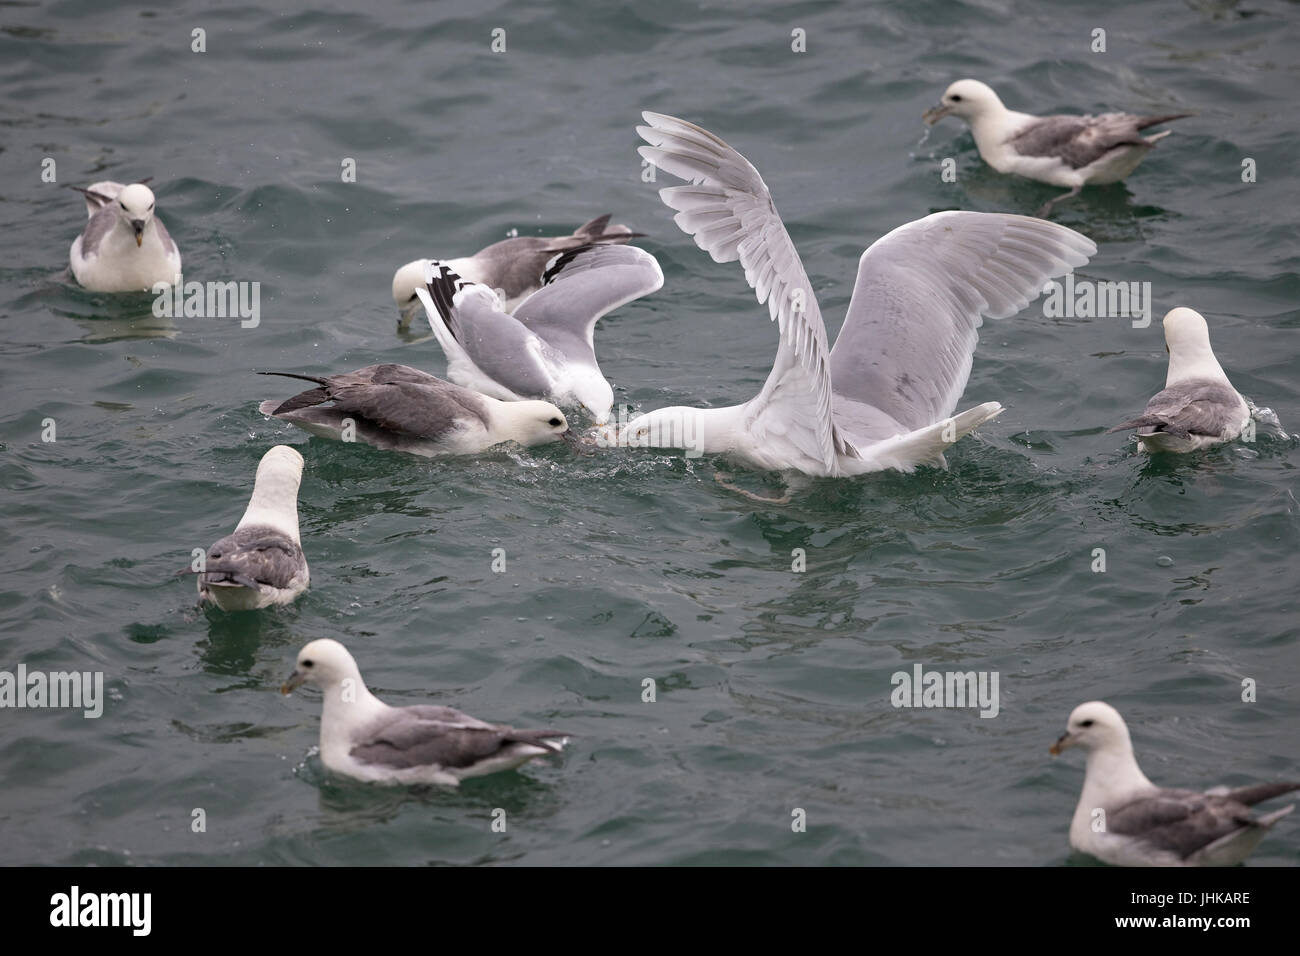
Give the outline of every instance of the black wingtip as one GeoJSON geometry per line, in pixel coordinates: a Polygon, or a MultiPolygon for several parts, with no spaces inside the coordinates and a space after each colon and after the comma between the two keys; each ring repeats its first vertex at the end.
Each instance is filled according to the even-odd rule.
{"type": "Polygon", "coordinates": [[[550,284],[562,270],[580,254],[595,247],[596,243],[589,243],[562,251],[542,275],[542,285],[550,284]]]}
{"type": "Polygon", "coordinates": [[[439,260],[430,260],[434,274],[427,284],[426,288],[445,325],[455,339],[456,333],[452,319],[453,301],[455,294],[470,284],[446,263],[439,260]]]}
{"type": "Polygon", "coordinates": [[[329,387],[329,381],[324,378],[296,373],[292,373],[280,371],[260,371],[255,374],[263,375],[285,377],[311,382],[317,385],[325,387],[329,387]]]}

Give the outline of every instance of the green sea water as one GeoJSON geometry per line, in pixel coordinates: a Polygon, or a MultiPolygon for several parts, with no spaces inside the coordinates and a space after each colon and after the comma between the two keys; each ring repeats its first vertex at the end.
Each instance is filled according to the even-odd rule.
{"type": "MultiPolygon", "coordinates": [[[[1295,5],[1276,1],[1031,4],[942,0],[864,4],[334,3],[212,6],[70,0],[0,5],[0,669],[103,671],[107,698],[98,720],[67,710],[0,710],[0,864],[836,864],[1045,866],[1088,863],[1068,850],[1067,829],[1083,778],[1082,754],[1047,755],[1077,702],[1105,698],[1127,717],[1145,773],[1166,786],[1235,784],[1300,776],[1297,441],[1270,433],[1191,457],[1149,460],[1105,428],[1136,413],[1165,379],[1159,316],[1179,304],[1206,314],[1218,356],[1238,389],[1300,431],[1300,258],[1298,254],[1300,33],[1295,5]],[[861,250],[893,227],[944,208],[1029,213],[1060,190],[992,172],[954,119],[925,134],[919,115],[963,75],[989,81],[1011,107],[1034,112],[1191,112],[1124,185],[1090,188],[1054,215],[1100,246],[1080,278],[1151,283],[1155,320],[1048,317],[1040,304],[984,327],[962,407],[996,399],[1008,410],[949,452],[950,469],[815,482],[786,507],[756,504],[717,486],[718,460],[630,448],[577,457],[562,445],[437,462],[315,439],[258,413],[257,401],[290,393],[255,370],[343,371],[382,361],[445,369],[434,342],[397,332],[388,287],[394,267],[419,256],[462,256],[509,234],[560,234],[605,211],[638,231],[665,271],[664,289],[603,319],[595,341],[618,402],[635,408],[742,403],[762,387],[778,338],[735,264],[715,264],[676,228],[635,154],[641,109],[681,115],[724,137],[759,168],[802,255],[833,336],[845,312],[861,250]],[[576,735],[563,757],[432,793],[367,787],[329,777],[317,757],[318,696],[276,692],[303,643],[323,636],[348,644],[374,692],[394,704],[435,702],[519,726],[560,726],[576,735]],[[148,176],[190,279],[260,282],[261,321],[153,317],[150,297],[87,293],[67,275],[68,247],[85,222],[81,198],[64,186],[148,176]],[[231,615],[196,609],[193,579],[175,573],[239,521],[260,455],[277,442],[295,445],[307,459],[299,506],[312,589],[290,609],[231,615]],[[891,675],[914,667],[999,674],[1000,712],[892,707],[891,675]]],[[[1283,820],[1251,863],[1300,862],[1300,824],[1283,820]]],[[[747,488],[772,488],[770,476],[741,474],[747,488]]]]}

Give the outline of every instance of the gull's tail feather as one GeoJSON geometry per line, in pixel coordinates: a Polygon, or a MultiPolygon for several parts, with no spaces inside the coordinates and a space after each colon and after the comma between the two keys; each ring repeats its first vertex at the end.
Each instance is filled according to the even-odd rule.
{"type": "Polygon", "coordinates": [[[539,731],[511,729],[507,739],[511,742],[536,746],[549,753],[560,753],[572,734],[553,730],[539,731]]]}
{"type": "Polygon", "coordinates": [[[1189,433],[1186,428],[1181,428],[1167,421],[1164,417],[1152,415],[1143,415],[1119,424],[1107,430],[1106,434],[1135,429],[1149,428],[1153,431],[1165,432],[1183,437],[1187,437],[1189,433]]]}
{"type": "MultiPolygon", "coordinates": [[[[1197,115],[1193,113],[1183,113],[1179,114],[1167,114],[1144,116],[1138,117],[1135,125],[1138,130],[1145,129],[1152,126],[1197,115]]],[[[1167,134],[1167,132],[1158,135],[1162,136],[1167,134]]]]}
{"type": "Polygon", "coordinates": [[[548,245],[544,252],[552,254],[574,250],[584,246],[596,244],[620,244],[645,235],[634,231],[622,224],[609,225],[610,214],[605,214],[578,227],[571,236],[557,238],[548,245]]]}
{"type": "MultiPolygon", "coordinates": [[[[1245,805],[1250,806],[1296,790],[1300,790],[1300,782],[1277,782],[1252,785],[1227,791],[1225,795],[1229,798],[1245,805]]],[[[1293,809],[1294,805],[1285,809],[1286,813],[1293,809]]]]}
{"type": "Polygon", "coordinates": [[[240,587],[252,590],[259,590],[259,581],[241,572],[209,567],[203,574],[203,585],[209,587],[240,587]],[[218,574],[222,577],[213,577],[218,574]]]}
{"type": "Polygon", "coordinates": [[[1278,810],[1253,819],[1251,823],[1256,826],[1266,829],[1272,826],[1280,819],[1288,815],[1295,810],[1295,804],[1292,804],[1278,810]]]}
{"type": "Polygon", "coordinates": [[[910,473],[918,466],[927,464],[947,468],[943,451],[980,426],[1001,414],[1004,409],[998,402],[986,402],[954,416],[913,431],[868,446],[865,452],[874,469],[893,468],[910,473]]]}
{"type": "Polygon", "coordinates": [[[302,374],[273,371],[258,372],[258,374],[292,378],[314,383],[320,387],[301,392],[282,401],[266,400],[259,404],[259,410],[262,414],[273,417],[306,408],[320,405],[330,400],[329,395],[330,382],[326,379],[302,374]]]}

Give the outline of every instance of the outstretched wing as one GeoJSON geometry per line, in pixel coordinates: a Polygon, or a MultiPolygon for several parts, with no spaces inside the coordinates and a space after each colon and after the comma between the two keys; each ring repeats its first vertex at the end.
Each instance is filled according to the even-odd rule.
{"type": "Polygon", "coordinates": [[[821,464],[828,474],[836,473],[836,454],[853,454],[849,443],[834,426],[827,339],[820,310],[802,263],[759,173],[744,157],[713,134],[686,121],[645,111],[646,126],[637,127],[637,133],[651,145],[640,147],[638,152],[657,167],[692,184],[662,189],[659,195],[668,206],[678,211],[674,221],[718,262],[739,261],[760,303],[766,302],[781,334],[775,364],[759,396],[748,407],[808,457],[821,464]]]}
{"type": "Polygon", "coordinates": [[[967,384],[982,317],[1001,318],[1016,314],[1038,295],[1047,280],[1070,273],[1097,251],[1094,242],[1073,230],[1044,220],[1015,215],[968,212],[940,212],[896,228],[870,246],[862,256],[847,316],[830,356],[829,368],[835,394],[879,409],[912,431],[950,416],[967,384]]]}

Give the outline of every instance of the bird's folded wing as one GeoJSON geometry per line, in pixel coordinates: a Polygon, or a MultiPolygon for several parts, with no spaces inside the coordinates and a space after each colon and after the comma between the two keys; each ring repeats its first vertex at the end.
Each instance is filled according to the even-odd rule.
{"type": "Polygon", "coordinates": [[[1114,427],[1110,432],[1135,428],[1154,430],[1182,436],[1199,435],[1218,437],[1229,435],[1241,424],[1241,399],[1229,384],[1210,381],[1187,381],[1176,383],[1156,394],[1148,403],[1142,415],[1114,427]]]}
{"type": "Polygon", "coordinates": [[[1049,279],[1069,274],[1097,251],[1094,242],[1073,230],[1044,220],[1015,215],[968,212],[940,212],[896,228],[872,244],[862,255],[846,319],[830,354],[829,365],[835,394],[881,409],[910,430],[928,426],[950,415],[966,386],[983,317],[1004,318],[1024,309],[1049,279]]]}
{"type": "Polygon", "coordinates": [[[1175,853],[1183,859],[1250,823],[1249,815],[1244,806],[1229,798],[1178,790],[1161,790],[1153,794],[1136,799],[1107,813],[1105,821],[1106,831],[1113,834],[1132,837],[1155,848],[1175,853]]]}
{"type": "Polygon", "coordinates": [[[209,548],[201,577],[202,583],[211,585],[234,584],[246,587],[267,586],[282,589],[290,587],[302,571],[303,559],[301,548],[286,535],[273,529],[254,526],[242,529],[217,541],[209,548]]]}
{"type": "Polygon", "coordinates": [[[1146,146],[1146,140],[1139,131],[1140,117],[1122,113],[1109,113],[1096,116],[1059,115],[1037,118],[1017,132],[1010,142],[1015,151],[1025,156],[1055,156],[1076,169],[1088,166],[1116,147],[1132,145],[1146,146]]]}
{"type": "Polygon", "coordinates": [[[423,706],[396,708],[381,726],[367,728],[364,737],[349,753],[360,761],[396,768],[430,765],[449,767],[464,767],[497,753],[508,740],[509,728],[497,727],[450,708],[423,706]]]}
{"type": "Polygon", "coordinates": [[[388,431],[416,437],[436,439],[458,426],[464,419],[475,418],[487,425],[487,414],[482,401],[475,402],[472,395],[447,383],[436,385],[405,382],[373,385],[348,384],[329,388],[329,396],[334,402],[334,411],[343,415],[363,419],[388,431]]]}
{"type": "Polygon", "coordinates": [[[659,193],[665,204],[678,211],[674,221],[718,262],[739,261],[760,303],[766,303],[780,330],[780,343],[773,370],[751,407],[759,417],[769,413],[788,430],[801,449],[833,472],[837,453],[849,453],[850,446],[833,425],[831,384],[826,333],[816,298],[797,252],[759,173],[743,156],[714,135],[686,121],[647,111],[637,133],[651,145],[638,148],[641,155],[659,168],[693,185],[663,188],[659,193]]]}

